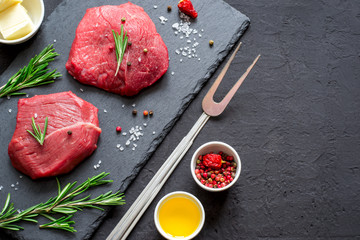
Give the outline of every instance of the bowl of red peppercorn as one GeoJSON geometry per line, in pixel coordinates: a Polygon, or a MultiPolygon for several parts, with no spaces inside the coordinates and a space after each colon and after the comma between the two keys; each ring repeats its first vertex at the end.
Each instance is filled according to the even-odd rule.
{"type": "Polygon", "coordinates": [[[217,141],[209,142],[204,144],[197,149],[193,155],[191,162],[191,172],[194,179],[197,184],[204,189],[208,191],[216,192],[225,190],[229,188],[236,182],[240,175],[241,169],[241,163],[240,158],[236,151],[229,145],[225,143],[217,141]]]}

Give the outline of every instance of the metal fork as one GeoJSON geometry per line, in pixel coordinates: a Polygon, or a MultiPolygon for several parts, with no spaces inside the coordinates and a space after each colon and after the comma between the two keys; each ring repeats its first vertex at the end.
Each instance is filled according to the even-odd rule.
{"type": "Polygon", "coordinates": [[[172,153],[160,168],[152,179],[144,189],[125,214],[107,238],[107,240],[119,240],[117,239],[125,240],[157,194],[160,190],[183,157],[191,146],[194,140],[203,127],[211,116],[217,116],[222,113],[240,86],[256,63],[260,56],[259,54],[246,71],[227,94],[222,101],[218,103],[213,100],[213,96],[222,80],[241,45],[241,42],[240,42],[210,89],[204,98],[202,103],[203,113],[188,133],[177,146],[172,153]]]}

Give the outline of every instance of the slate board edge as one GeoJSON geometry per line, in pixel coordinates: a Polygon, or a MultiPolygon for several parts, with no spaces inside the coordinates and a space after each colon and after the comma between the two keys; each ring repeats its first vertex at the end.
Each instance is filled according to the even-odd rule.
{"type": "MultiPolygon", "coordinates": [[[[167,124],[157,139],[153,141],[148,150],[143,162],[139,163],[133,170],[131,177],[125,179],[125,180],[121,185],[119,189],[122,192],[124,192],[148,161],[157,148],[165,138],[166,136],[174,126],[175,124],[180,118],[183,113],[198,94],[202,88],[212,76],[222,62],[233,48],[243,34],[247,29],[250,23],[250,19],[245,15],[234,8],[225,2],[222,3],[226,5],[233,11],[241,13],[245,17],[243,24],[239,26],[236,32],[228,44],[224,51],[220,52],[216,61],[209,67],[208,71],[202,79],[198,83],[193,93],[191,93],[185,97],[182,102],[183,106],[178,112],[174,119],[167,124]]],[[[100,226],[103,220],[109,212],[114,207],[106,207],[104,212],[99,212],[98,218],[90,225],[91,227],[86,234],[83,239],[90,239],[94,233],[100,226]]],[[[17,234],[17,232],[4,230],[4,233],[13,239],[26,240],[22,235],[17,234]]],[[[61,6],[65,4],[65,2],[61,2],[54,10],[45,20],[46,22],[50,18],[53,13],[61,6]]],[[[11,63],[4,71],[10,67],[13,63],[11,63]]],[[[201,114],[199,111],[199,116],[201,114]]]]}
{"type": "MultiPolygon", "coordinates": [[[[138,165],[134,170],[131,178],[128,178],[121,184],[120,191],[124,192],[136,177],[137,175],[146,164],[150,158],[157,148],[165,138],[166,136],[174,126],[181,116],[184,111],[185,111],[192,101],[198,94],[202,88],[212,76],[222,62],[233,48],[235,44],[239,41],[241,37],[248,27],[250,23],[250,19],[248,17],[247,20],[238,28],[238,32],[233,37],[229,43],[225,51],[222,52],[216,62],[211,66],[209,71],[199,83],[197,87],[193,93],[188,95],[185,99],[183,103],[184,104],[182,109],[180,109],[177,115],[164,129],[159,137],[158,141],[153,141],[153,143],[150,147],[147,153],[148,153],[143,162],[138,165]]],[[[103,220],[109,212],[114,207],[110,207],[103,211],[96,220],[96,221],[91,224],[93,227],[84,238],[84,240],[90,239],[94,233],[100,227],[103,220]]],[[[185,137],[184,135],[180,137],[185,137]]]]}

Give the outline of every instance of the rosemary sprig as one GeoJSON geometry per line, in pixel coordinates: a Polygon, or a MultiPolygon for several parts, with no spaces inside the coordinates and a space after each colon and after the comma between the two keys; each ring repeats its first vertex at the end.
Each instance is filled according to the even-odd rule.
{"type": "Polygon", "coordinates": [[[123,59],[125,50],[126,50],[128,39],[127,35],[127,31],[125,31],[125,35],[124,36],[124,31],[123,24],[121,24],[121,31],[119,36],[119,33],[112,30],[113,35],[115,42],[115,49],[117,61],[117,69],[115,75],[116,76],[119,70],[121,63],[123,59]]]}
{"type": "Polygon", "coordinates": [[[19,210],[15,210],[13,203],[10,203],[10,194],[8,194],[4,207],[0,214],[0,228],[17,231],[23,229],[22,227],[15,224],[15,222],[26,221],[37,223],[39,222],[35,218],[40,215],[50,220],[51,222],[39,226],[40,228],[47,229],[51,228],[63,230],[71,232],[76,232],[76,229],[70,225],[76,223],[70,219],[78,210],[82,210],[85,208],[95,208],[101,210],[105,210],[98,206],[121,205],[125,204],[124,195],[119,192],[113,193],[110,191],[93,198],[89,195],[76,200],[74,200],[75,197],[83,193],[91,187],[102,185],[113,181],[111,180],[104,180],[104,178],[110,174],[103,172],[96,176],[90,178],[75,188],[76,182],[68,184],[62,189],[57,178],[58,190],[58,195],[49,199],[47,202],[38,204],[27,209],[21,212],[19,210]],[[63,216],[57,219],[51,216],[51,214],[62,214],[63,216]]]}
{"type": "Polygon", "coordinates": [[[40,125],[36,126],[36,124],[34,119],[32,116],[32,127],[34,132],[33,134],[30,130],[26,130],[41,144],[39,145],[43,145],[45,139],[45,135],[47,130],[48,122],[48,117],[45,118],[45,121],[43,133],[41,130],[40,125]]]}
{"type": "Polygon", "coordinates": [[[53,61],[55,57],[59,55],[59,54],[55,52],[52,44],[51,44],[41,51],[42,52],[31,59],[28,65],[21,69],[9,79],[7,83],[0,88],[0,97],[12,95],[21,95],[26,93],[18,93],[17,91],[21,89],[27,88],[34,87],[46,84],[53,83],[55,79],[62,76],[56,69],[51,71],[47,67],[49,62],[53,61]]]}

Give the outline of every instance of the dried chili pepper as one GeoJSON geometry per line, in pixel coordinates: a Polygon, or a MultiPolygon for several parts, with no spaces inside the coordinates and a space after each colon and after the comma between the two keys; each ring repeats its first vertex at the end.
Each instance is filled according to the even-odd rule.
{"type": "Polygon", "coordinates": [[[180,11],[188,15],[193,18],[196,18],[198,14],[194,8],[193,5],[190,0],[180,0],[178,4],[178,7],[180,11]]]}
{"type": "Polygon", "coordinates": [[[207,154],[203,156],[203,164],[207,167],[209,167],[215,169],[220,169],[223,163],[221,155],[217,154],[207,154]]]}

